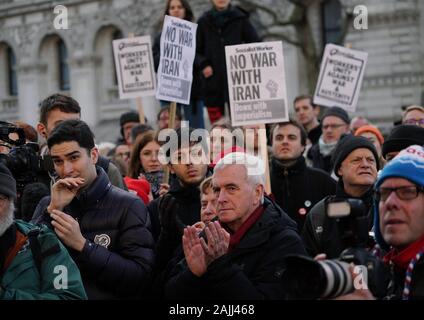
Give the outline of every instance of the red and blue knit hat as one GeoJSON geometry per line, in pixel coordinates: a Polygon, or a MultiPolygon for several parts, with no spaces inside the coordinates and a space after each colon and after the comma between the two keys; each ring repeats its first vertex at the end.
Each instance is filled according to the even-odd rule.
{"type": "MultiPolygon", "coordinates": [[[[403,150],[390,162],[385,166],[378,178],[375,187],[378,188],[386,179],[395,177],[407,179],[419,186],[424,186],[424,146],[413,145],[403,150]]],[[[374,230],[377,243],[384,249],[389,250],[389,245],[384,240],[382,236],[379,224],[379,204],[377,200],[375,200],[374,207],[374,230]]]]}

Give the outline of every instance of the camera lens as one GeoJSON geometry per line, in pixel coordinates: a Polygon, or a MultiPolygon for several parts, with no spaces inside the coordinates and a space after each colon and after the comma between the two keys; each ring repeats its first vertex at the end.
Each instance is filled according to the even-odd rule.
{"type": "Polygon", "coordinates": [[[337,260],[324,260],[320,261],[317,261],[320,265],[326,279],[326,285],[324,290],[321,294],[321,298],[331,298],[346,294],[353,290],[353,286],[352,277],[350,272],[348,263],[337,260]]]}
{"type": "Polygon", "coordinates": [[[333,298],[351,292],[353,288],[353,282],[348,263],[338,260],[323,260],[317,261],[309,257],[294,255],[296,256],[290,256],[285,259],[287,266],[282,278],[283,284],[287,292],[289,299],[314,299],[333,298]]]}

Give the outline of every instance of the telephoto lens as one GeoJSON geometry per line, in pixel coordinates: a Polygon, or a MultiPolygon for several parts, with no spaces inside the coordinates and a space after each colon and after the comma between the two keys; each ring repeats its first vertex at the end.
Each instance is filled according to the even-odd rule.
{"type": "Polygon", "coordinates": [[[293,255],[286,258],[286,268],[282,280],[289,299],[303,299],[307,300],[322,299],[329,299],[352,292],[353,290],[353,282],[348,263],[337,260],[324,260],[318,261],[306,256],[293,255]]]}

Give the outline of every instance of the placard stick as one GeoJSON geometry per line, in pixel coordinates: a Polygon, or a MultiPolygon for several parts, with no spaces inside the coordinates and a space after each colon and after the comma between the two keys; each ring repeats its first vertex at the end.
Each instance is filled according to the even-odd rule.
{"type": "Polygon", "coordinates": [[[170,118],[168,128],[173,129],[174,129],[175,124],[176,112],[176,102],[171,102],[170,105],[170,112],[169,116],[170,118]]]}
{"type": "MultiPolygon", "coordinates": [[[[145,122],[145,118],[143,105],[141,97],[136,97],[135,99],[137,108],[138,110],[140,122],[142,124],[146,123],[145,122]]],[[[134,37],[134,33],[132,32],[131,31],[128,35],[129,38],[133,38],[134,37]]]]}
{"type": "MultiPolygon", "coordinates": [[[[171,102],[170,105],[170,119],[168,125],[168,129],[174,130],[176,114],[176,102],[171,102]]],[[[167,165],[164,169],[164,174],[163,183],[169,184],[169,177],[170,175],[169,168],[167,165]]]]}
{"type": "Polygon", "coordinates": [[[269,169],[269,164],[268,155],[267,144],[266,129],[265,124],[261,124],[259,128],[259,146],[261,154],[261,158],[264,162],[265,168],[265,179],[266,177],[265,190],[266,194],[271,194],[270,174],[269,169]]]}

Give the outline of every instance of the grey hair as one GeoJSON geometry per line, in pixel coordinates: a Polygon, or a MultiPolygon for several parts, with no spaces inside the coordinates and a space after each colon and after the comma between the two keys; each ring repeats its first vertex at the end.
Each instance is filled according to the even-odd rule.
{"type": "Polygon", "coordinates": [[[9,206],[4,210],[6,211],[4,217],[2,214],[0,217],[0,236],[2,236],[6,231],[13,223],[14,219],[14,214],[15,208],[13,200],[14,199],[10,199],[9,202],[9,206]]]}
{"type": "MultiPolygon", "coordinates": [[[[228,166],[237,164],[245,166],[246,172],[247,180],[250,185],[254,187],[257,185],[262,185],[265,189],[265,167],[264,163],[260,158],[246,153],[240,152],[232,152],[220,159],[214,168],[214,172],[221,170],[228,166]]],[[[261,204],[265,203],[264,202],[264,194],[261,195],[261,204]]]]}

